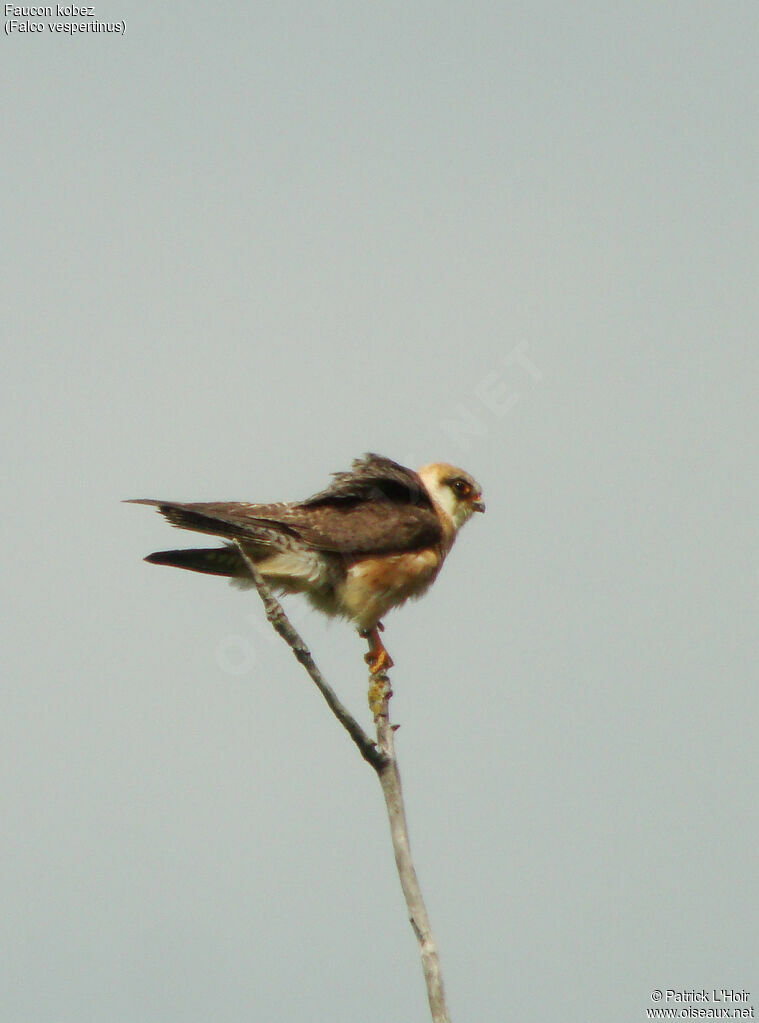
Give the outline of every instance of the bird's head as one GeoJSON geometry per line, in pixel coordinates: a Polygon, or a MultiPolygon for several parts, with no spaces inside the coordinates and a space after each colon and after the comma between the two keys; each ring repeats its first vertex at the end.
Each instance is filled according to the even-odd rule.
{"type": "Polygon", "coordinates": [[[432,463],[421,468],[418,473],[434,504],[449,517],[456,532],[476,512],[485,512],[485,505],[482,499],[482,489],[475,479],[468,473],[447,463],[432,463]]]}

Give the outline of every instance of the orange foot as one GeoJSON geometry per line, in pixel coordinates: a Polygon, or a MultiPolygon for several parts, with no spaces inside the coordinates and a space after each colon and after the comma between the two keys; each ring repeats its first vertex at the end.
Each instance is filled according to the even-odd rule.
{"type": "Polygon", "coordinates": [[[384,672],[393,666],[393,662],[379,635],[379,631],[385,628],[379,621],[376,626],[371,629],[365,630],[360,630],[360,634],[368,640],[369,648],[369,652],[365,655],[365,659],[369,666],[371,675],[376,675],[384,672]]]}

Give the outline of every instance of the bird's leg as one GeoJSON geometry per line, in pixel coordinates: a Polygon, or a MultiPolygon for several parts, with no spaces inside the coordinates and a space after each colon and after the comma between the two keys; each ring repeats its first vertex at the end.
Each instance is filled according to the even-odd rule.
{"type": "Polygon", "coordinates": [[[378,621],[373,628],[359,631],[360,635],[368,640],[369,650],[365,657],[370,669],[370,682],[368,694],[369,707],[375,720],[387,713],[388,701],[392,695],[392,691],[387,673],[388,669],[393,666],[393,662],[378,633],[384,630],[382,623],[378,621]]]}
{"type": "Polygon", "coordinates": [[[359,631],[361,636],[368,640],[369,650],[364,659],[370,665],[370,674],[375,675],[388,669],[393,666],[393,662],[379,635],[379,631],[385,628],[380,621],[373,628],[359,631]]]}

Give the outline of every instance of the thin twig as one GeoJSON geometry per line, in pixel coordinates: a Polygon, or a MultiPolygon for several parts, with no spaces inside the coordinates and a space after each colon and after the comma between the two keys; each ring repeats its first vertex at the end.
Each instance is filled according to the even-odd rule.
{"type": "Polygon", "coordinates": [[[377,750],[376,745],[339,699],[333,689],[325,680],[316,665],[308,648],[287,617],[280,603],[274,596],[253,562],[239,541],[235,541],[263,603],[267,618],[275,629],[289,645],[298,661],[303,665],[321,693],[331,710],[346,730],[356,745],[363,758],[378,772],[384,765],[386,756],[377,750]]]}
{"type": "MultiPolygon", "coordinates": [[[[389,720],[389,700],[392,692],[385,676],[385,693],[380,711],[375,718],[379,750],[386,758],[386,763],[378,772],[388,813],[396,864],[412,927],[418,941],[433,1023],[451,1023],[445,1000],[443,981],[437,946],[430,924],[418,879],[412,860],[400,775],[394,748],[394,735],[396,728],[389,720]]],[[[383,679],[376,679],[374,683],[380,683],[383,679]]]]}
{"type": "Polygon", "coordinates": [[[349,734],[363,757],[375,770],[380,781],[387,809],[396,864],[412,927],[418,941],[433,1023],[450,1023],[444,995],[442,976],[437,949],[411,855],[400,777],[394,746],[395,727],[389,720],[389,702],[392,692],[387,674],[370,675],[370,703],[377,731],[377,744],[373,742],[339,699],[319,671],[308,648],[290,621],[240,542],[235,541],[263,603],[268,620],[290,647],[322,694],[329,707],[349,734]]]}

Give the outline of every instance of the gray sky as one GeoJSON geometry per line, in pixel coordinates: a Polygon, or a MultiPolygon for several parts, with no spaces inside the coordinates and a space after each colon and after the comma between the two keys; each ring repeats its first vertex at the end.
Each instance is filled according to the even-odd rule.
{"type": "MultiPolygon", "coordinates": [[[[358,5],[146,3],[99,2],[96,19],[125,22],[125,35],[14,35],[2,38],[4,430],[7,492],[2,702],[2,883],[0,1015],[10,1023],[237,1023],[252,1020],[409,1021],[427,1018],[421,971],[397,882],[379,787],[285,647],[264,629],[258,599],[210,579],[143,565],[145,553],[191,540],[122,498],[271,500],[307,497],[364,450],[375,450],[415,466],[438,458],[461,464],[482,482],[489,511],[466,528],[431,594],[387,618],[399,749],[417,866],[439,941],[453,1020],[644,1021],[653,989],[746,988],[759,1005],[756,620],[757,8],[755,3],[358,5]]],[[[293,599],[286,605],[342,697],[368,726],[362,644],[345,623],[330,624],[293,599]]]]}

